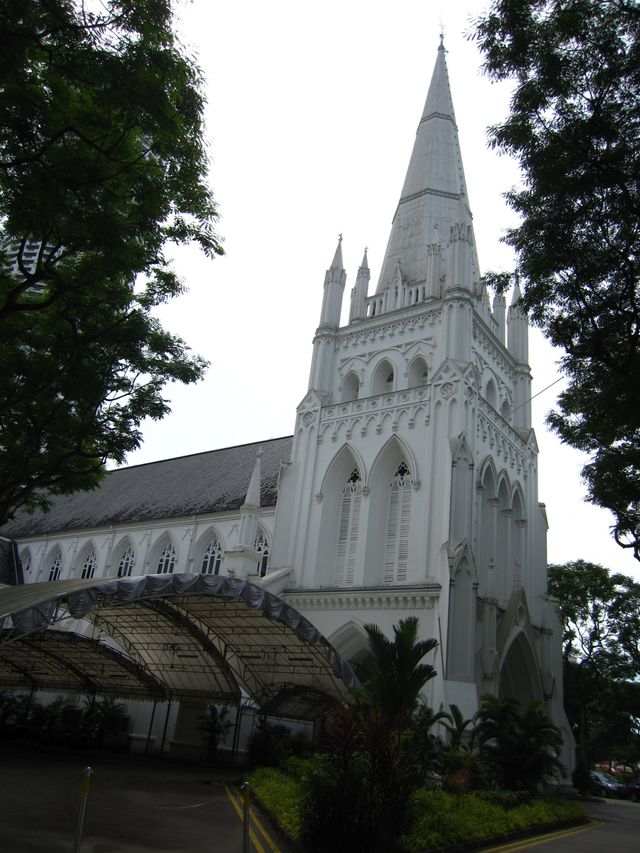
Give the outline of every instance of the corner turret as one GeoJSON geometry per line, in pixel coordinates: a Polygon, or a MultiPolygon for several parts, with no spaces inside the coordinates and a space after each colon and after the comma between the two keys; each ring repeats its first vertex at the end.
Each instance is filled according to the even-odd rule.
{"type": "Polygon", "coordinates": [[[319,325],[317,329],[313,344],[313,352],[310,376],[309,389],[315,390],[322,397],[329,393],[331,386],[335,356],[335,341],[340,322],[342,302],[346,280],[346,273],[343,266],[342,249],[342,234],[340,234],[337,247],[331,265],[325,274],[323,300],[319,325]]]}
{"type": "Polygon", "coordinates": [[[366,302],[370,278],[370,272],[368,264],[367,251],[365,247],[363,258],[357,274],[355,286],[352,290],[349,322],[366,318],[366,302]]]}
{"type": "Polygon", "coordinates": [[[529,365],[528,340],[528,322],[527,317],[521,306],[521,296],[518,273],[516,273],[515,283],[511,302],[507,315],[507,349],[516,362],[516,377],[514,385],[514,398],[513,421],[514,426],[522,430],[531,430],[531,374],[529,365]]]}

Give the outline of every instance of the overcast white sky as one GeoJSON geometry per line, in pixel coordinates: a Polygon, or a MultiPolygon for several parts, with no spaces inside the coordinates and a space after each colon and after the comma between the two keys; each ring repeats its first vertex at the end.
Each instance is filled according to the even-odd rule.
{"type": "MultiPolygon", "coordinates": [[[[488,5],[484,0],[394,0],[323,0],[322,4],[289,0],[177,0],[181,36],[207,78],[207,134],[211,147],[211,181],[220,209],[219,231],[225,241],[226,256],[209,262],[194,249],[177,251],[175,263],[189,291],[162,311],[162,321],[212,363],[205,381],[195,386],[170,388],[173,412],[161,422],[145,424],[143,446],[127,460],[133,464],[292,434],[296,407],[307,390],[313,336],[319,317],[324,275],[342,232],[348,295],[366,245],[375,286],[443,27],[450,79],[482,271],[512,268],[512,255],[499,239],[513,218],[501,195],[519,179],[516,166],[486,147],[486,127],[506,114],[509,92],[481,76],[479,54],[469,38],[470,20],[488,5]]],[[[549,562],[562,562],[581,557],[640,577],[640,565],[610,539],[610,515],[583,502],[579,471],[585,459],[562,445],[545,429],[544,420],[561,384],[535,398],[532,408],[540,451],[539,499],[547,505],[549,562]]],[[[554,355],[538,333],[532,333],[531,352],[535,394],[558,378],[554,355]]]]}

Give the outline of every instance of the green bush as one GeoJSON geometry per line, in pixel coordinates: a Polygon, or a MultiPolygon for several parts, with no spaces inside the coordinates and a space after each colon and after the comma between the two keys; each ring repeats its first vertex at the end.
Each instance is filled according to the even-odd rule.
{"type": "Polygon", "coordinates": [[[264,767],[258,769],[251,773],[248,780],[253,791],[264,807],[287,835],[295,841],[299,841],[301,834],[301,812],[304,799],[304,791],[302,783],[294,779],[277,769],[264,767]]]}
{"type": "Polygon", "coordinates": [[[410,767],[403,755],[400,736],[385,717],[376,711],[356,714],[347,706],[336,711],[328,731],[329,752],[314,757],[305,778],[305,802],[302,814],[302,841],[308,853],[350,853],[354,850],[366,850],[370,853],[388,853],[401,829],[413,784],[410,767]]]}
{"type": "Polygon", "coordinates": [[[492,790],[476,791],[475,794],[477,798],[493,804],[507,810],[523,805],[528,804],[534,799],[534,795],[528,791],[514,791],[492,790]]]}
{"type": "MultiPolygon", "coordinates": [[[[557,797],[532,797],[525,792],[481,792],[460,797],[442,791],[421,789],[412,795],[403,833],[397,848],[404,853],[420,853],[429,849],[464,843],[478,843],[529,830],[539,830],[566,822],[579,821],[584,815],[579,803],[557,797]]],[[[253,772],[249,778],[252,789],[265,808],[286,834],[297,843],[302,840],[303,811],[308,801],[308,775],[320,776],[323,761],[317,760],[296,763],[295,768],[300,777],[295,779],[274,768],[262,768],[253,772]]],[[[331,815],[324,814],[329,838],[333,838],[333,849],[345,848],[343,837],[339,837],[331,815]]],[[[358,849],[361,838],[352,849],[358,849]]]]}
{"type": "Polygon", "coordinates": [[[286,768],[288,760],[293,756],[300,758],[310,755],[313,749],[311,741],[301,733],[292,734],[289,728],[281,724],[268,724],[265,717],[258,717],[256,726],[248,741],[248,754],[250,766],[254,768],[259,767],[277,767],[282,769],[286,768]]]}
{"type": "Polygon", "coordinates": [[[514,806],[514,798],[502,793],[503,804],[490,799],[486,793],[457,797],[442,791],[429,791],[421,789],[414,793],[411,801],[405,833],[400,840],[399,848],[407,853],[415,853],[429,849],[463,843],[476,843],[527,830],[554,826],[559,823],[580,819],[584,815],[579,803],[558,798],[538,798],[514,806]]]}

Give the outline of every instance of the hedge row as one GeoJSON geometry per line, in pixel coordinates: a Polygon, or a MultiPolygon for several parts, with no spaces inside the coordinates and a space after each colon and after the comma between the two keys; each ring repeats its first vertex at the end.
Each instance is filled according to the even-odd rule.
{"type": "MultiPolygon", "coordinates": [[[[580,821],[583,817],[583,810],[577,802],[557,797],[532,797],[512,796],[508,793],[490,796],[480,793],[455,796],[442,791],[420,789],[412,795],[405,832],[399,840],[398,850],[404,853],[415,853],[460,844],[473,844],[523,832],[541,830],[561,824],[580,821]]],[[[302,834],[302,804],[305,793],[303,782],[273,768],[261,768],[251,773],[250,782],[253,790],[265,808],[288,836],[298,842],[302,834]]]]}

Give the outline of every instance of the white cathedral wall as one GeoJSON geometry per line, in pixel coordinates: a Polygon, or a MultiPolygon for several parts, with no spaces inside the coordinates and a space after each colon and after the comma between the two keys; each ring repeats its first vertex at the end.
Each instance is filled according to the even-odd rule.
{"type": "MultiPolygon", "coordinates": [[[[118,562],[127,542],[131,544],[136,558],[131,575],[156,574],[158,560],[163,544],[170,541],[175,546],[176,556],[173,572],[200,572],[205,548],[214,535],[218,537],[224,551],[236,545],[240,524],[240,512],[226,513],[139,522],[78,531],[65,531],[45,536],[25,537],[18,540],[19,551],[24,564],[27,551],[31,557],[31,567],[25,574],[25,582],[48,581],[50,562],[56,549],[60,549],[62,560],[60,579],[80,578],[84,556],[93,547],[98,558],[93,578],[117,576],[118,562]]],[[[260,511],[259,524],[272,542],[275,508],[265,508],[260,511]]],[[[224,560],[220,572],[224,574],[224,560]]]]}

